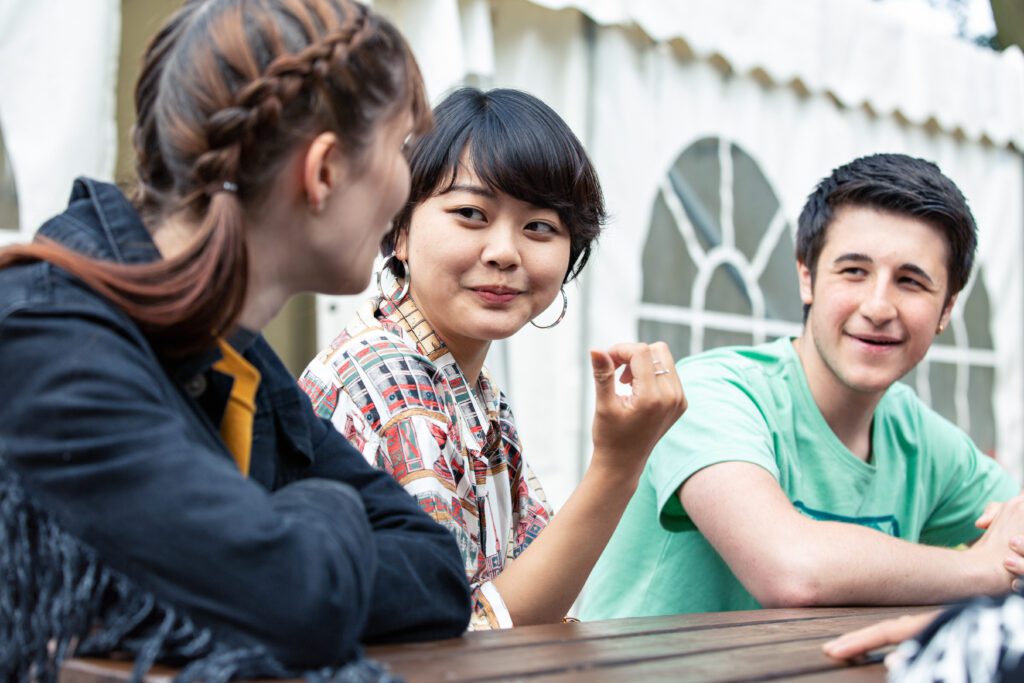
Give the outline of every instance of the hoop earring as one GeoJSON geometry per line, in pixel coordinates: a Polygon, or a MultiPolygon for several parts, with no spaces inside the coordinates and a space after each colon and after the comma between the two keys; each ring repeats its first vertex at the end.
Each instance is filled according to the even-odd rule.
{"type": "Polygon", "coordinates": [[[531,319],[530,324],[539,329],[550,329],[558,325],[564,317],[567,311],[568,301],[563,287],[559,289],[563,301],[563,305],[560,313],[556,320],[552,323],[547,325],[538,325],[531,319]]]}
{"type": "Polygon", "coordinates": [[[405,262],[397,258],[395,252],[387,256],[381,266],[381,268],[376,274],[376,285],[381,298],[390,301],[393,305],[397,306],[399,302],[405,299],[408,294],[411,282],[411,277],[408,266],[405,262]],[[404,275],[405,284],[398,294],[397,299],[393,299],[385,293],[382,282],[382,275],[385,270],[390,271],[389,264],[392,258],[402,264],[404,275]]]}

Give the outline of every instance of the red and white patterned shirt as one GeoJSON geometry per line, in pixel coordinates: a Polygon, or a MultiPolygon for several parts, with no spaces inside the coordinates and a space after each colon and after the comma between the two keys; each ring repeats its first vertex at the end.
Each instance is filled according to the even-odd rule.
{"type": "Polygon", "coordinates": [[[311,361],[300,379],[300,386],[310,397],[317,414],[330,419],[336,427],[372,464],[390,473],[419,503],[422,509],[451,531],[458,542],[473,591],[474,609],[470,629],[507,628],[513,625],[504,602],[492,582],[511,560],[519,556],[548,523],[552,513],[539,483],[526,464],[510,407],[484,368],[474,388],[469,387],[462,372],[444,343],[437,337],[409,295],[396,308],[388,301],[371,300],[359,310],[343,332],[311,361]]]}

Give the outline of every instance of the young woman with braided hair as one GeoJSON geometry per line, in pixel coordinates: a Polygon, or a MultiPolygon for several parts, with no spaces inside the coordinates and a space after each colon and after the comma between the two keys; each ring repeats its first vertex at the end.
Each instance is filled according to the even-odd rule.
{"type": "Polygon", "coordinates": [[[186,4],[151,42],[136,93],[138,191],[131,202],[114,186],[86,179],[76,181],[67,210],[43,225],[35,242],[0,252],[0,476],[0,679],[53,680],[67,655],[119,651],[135,657],[137,677],[159,658],[185,665],[184,679],[213,682],[236,676],[283,675],[341,665],[359,656],[359,642],[456,636],[469,620],[469,594],[456,545],[389,476],[370,467],[326,421],[320,420],[258,332],[297,291],[354,292],[366,286],[379,243],[408,193],[409,171],[400,149],[407,137],[431,126],[420,75],[406,43],[391,24],[350,0],[208,0],[186,4]]]}

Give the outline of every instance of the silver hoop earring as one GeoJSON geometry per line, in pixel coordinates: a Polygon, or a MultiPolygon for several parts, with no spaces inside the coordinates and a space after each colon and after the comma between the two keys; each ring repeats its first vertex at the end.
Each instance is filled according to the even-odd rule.
{"type": "Polygon", "coordinates": [[[389,301],[394,305],[398,306],[398,303],[405,299],[408,294],[411,282],[411,277],[408,266],[405,262],[397,258],[396,254],[393,252],[387,256],[381,266],[381,268],[376,274],[376,284],[380,297],[389,301]],[[382,275],[384,271],[390,271],[389,265],[392,259],[394,259],[402,264],[404,274],[403,278],[405,282],[396,299],[393,299],[385,293],[382,281],[382,275]]]}
{"type": "Polygon", "coordinates": [[[560,313],[556,320],[552,323],[547,325],[538,325],[531,319],[530,324],[539,329],[550,329],[558,325],[564,317],[567,311],[568,302],[563,286],[559,290],[562,297],[563,305],[560,313]]]}

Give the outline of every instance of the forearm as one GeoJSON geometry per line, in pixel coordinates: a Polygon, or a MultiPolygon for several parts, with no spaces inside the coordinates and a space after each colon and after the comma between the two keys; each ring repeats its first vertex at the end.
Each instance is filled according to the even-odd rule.
{"type": "Polygon", "coordinates": [[[372,526],[376,561],[375,579],[368,619],[363,638],[372,642],[422,640],[456,636],[466,629],[470,613],[469,589],[461,556],[452,533],[434,521],[421,510],[415,499],[387,474],[372,467],[333,430],[322,423],[313,428],[325,428],[323,440],[317,443],[318,461],[312,470],[318,475],[347,482],[356,489],[362,500],[367,518],[372,526]]]}
{"type": "Polygon", "coordinates": [[[574,601],[611,536],[636,486],[638,473],[613,472],[593,465],[585,474],[580,484],[549,524],[520,557],[508,565],[493,583],[501,595],[515,625],[558,622],[564,616],[574,601]]]}
{"type": "MultiPolygon", "coordinates": [[[[966,551],[912,543],[857,524],[813,520],[797,511],[768,471],[746,462],[725,462],[704,468],[691,476],[678,492],[684,510],[748,591],[765,607],[859,604],[933,604],[981,593],[993,594],[1008,591],[1012,578],[1002,561],[1009,554],[1008,541],[1018,518],[1015,514],[997,523],[999,534],[986,533],[986,537],[966,551]]],[[[1024,502],[1020,516],[1024,520],[1024,502]]]]}
{"type": "Polygon", "coordinates": [[[860,604],[932,604],[951,601],[978,594],[996,594],[1008,591],[1012,576],[996,562],[979,561],[976,551],[942,548],[912,543],[854,524],[804,520],[789,543],[782,541],[769,550],[760,562],[752,559],[744,566],[734,565],[736,574],[752,594],[766,607],[860,604]]]}

